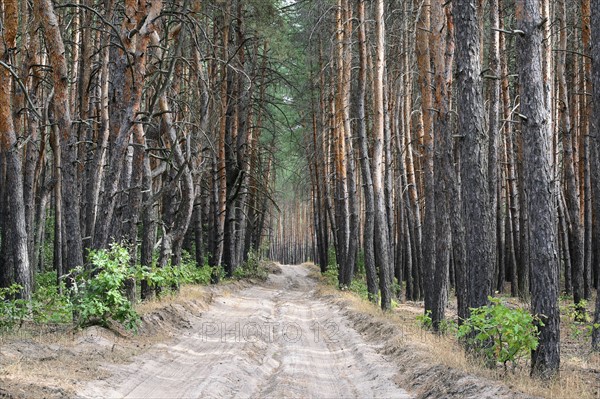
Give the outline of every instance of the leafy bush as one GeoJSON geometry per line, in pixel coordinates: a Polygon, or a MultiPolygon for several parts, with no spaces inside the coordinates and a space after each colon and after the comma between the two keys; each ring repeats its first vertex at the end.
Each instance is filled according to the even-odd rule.
{"type": "Polygon", "coordinates": [[[369,297],[367,283],[366,285],[366,280],[363,278],[355,278],[351,283],[349,289],[350,291],[355,293],[365,300],[368,300],[369,297]]]}
{"type": "Polygon", "coordinates": [[[420,327],[427,330],[431,329],[433,324],[432,325],[431,311],[427,310],[425,313],[420,315],[416,316],[416,319],[420,327]]]}
{"type": "Polygon", "coordinates": [[[107,327],[111,319],[121,323],[128,329],[136,331],[140,320],[138,314],[123,293],[124,282],[133,276],[132,270],[129,265],[130,260],[128,250],[114,243],[108,251],[104,250],[90,251],[89,260],[92,265],[92,269],[88,271],[79,266],[71,275],[74,283],[72,287],[72,297],[75,315],[80,326],[97,324],[107,327]]]}
{"type": "Polygon", "coordinates": [[[338,287],[338,269],[337,265],[332,265],[330,264],[322,275],[325,279],[327,284],[330,285],[338,287]]]}
{"type": "MultiPolygon", "coordinates": [[[[455,320],[444,319],[440,321],[438,328],[437,333],[442,334],[449,334],[456,335],[458,331],[458,326],[455,320]]],[[[416,316],[417,324],[423,329],[428,330],[432,330],[433,324],[430,310],[428,310],[423,314],[416,316]]]]}
{"type": "MultiPolygon", "coordinates": [[[[590,338],[595,328],[600,328],[600,324],[591,322],[591,316],[587,310],[588,306],[588,300],[582,299],[577,304],[571,303],[560,306],[561,313],[566,316],[569,327],[569,334],[574,339],[579,339],[582,337],[590,338]]],[[[570,300],[571,296],[563,299],[570,300]]]]}
{"type": "Polygon", "coordinates": [[[363,250],[358,250],[358,255],[356,261],[356,272],[358,276],[364,276],[366,272],[365,265],[365,254],[363,250]]]}
{"type": "Polygon", "coordinates": [[[72,305],[65,286],[64,281],[60,281],[60,291],[57,281],[57,273],[53,271],[51,272],[40,273],[36,275],[36,287],[32,295],[31,308],[31,315],[34,322],[41,323],[68,323],[72,321],[72,305]]]}
{"type": "Polygon", "coordinates": [[[330,268],[334,268],[337,270],[338,265],[337,264],[337,259],[336,254],[335,247],[331,246],[328,249],[328,264],[326,269],[329,270],[330,268]]]}
{"type": "Polygon", "coordinates": [[[458,337],[466,340],[469,347],[477,353],[483,355],[489,362],[502,363],[506,371],[508,361],[512,363],[514,367],[533,350],[537,349],[539,333],[536,324],[544,326],[539,317],[531,315],[527,310],[519,308],[514,309],[506,306],[501,300],[489,297],[490,305],[471,309],[471,315],[458,329],[458,337]]]}
{"type": "MultiPolygon", "coordinates": [[[[132,304],[127,299],[124,292],[124,284],[126,280],[133,278],[138,281],[145,280],[153,287],[164,287],[163,293],[174,287],[178,287],[182,284],[210,284],[213,269],[206,264],[199,268],[187,252],[183,252],[181,265],[175,266],[169,265],[163,268],[152,268],[139,266],[131,267],[128,248],[113,243],[109,250],[90,251],[88,259],[90,264],[89,268],[78,267],[65,277],[71,281],[71,288],[67,289],[64,281],[57,283],[57,275],[55,271],[36,274],[35,288],[30,302],[15,298],[21,287],[15,284],[7,288],[0,288],[0,332],[9,331],[22,324],[25,320],[31,320],[37,323],[71,323],[74,319],[78,326],[82,327],[96,324],[106,326],[113,320],[121,323],[130,330],[136,330],[140,319],[132,304]]],[[[245,274],[256,277],[267,270],[263,268],[245,268],[245,274]]],[[[224,274],[222,267],[215,272],[224,274]]]]}
{"type": "Polygon", "coordinates": [[[188,252],[184,250],[182,254],[182,260],[180,265],[174,266],[169,262],[167,265],[161,268],[155,266],[149,267],[137,265],[132,272],[137,281],[146,280],[151,287],[162,287],[161,293],[170,292],[172,288],[177,288],[183,284],[198,284],[205,285],[210,284],[212,269],[208,264],[198,267],[188,252]]]}
{"type": "Polygon", "coordinates": [[[41,273],[36,276],[36,288],[30,301],[16,298],[17,295],[22,288],[19,284],[14,284],[6,288],[0,288],[0,331],[5,332],[11,331],[16,327],[21,327],[25,320],[30,320],[39,323],[69,323],[72,319],[72,307],[68,295],[59,293],[56,278],[56,272],[50,272],[46,273],[41,273]]]}
{"type": "Polygon", "coordinates": [[[198,284],[205,285],[210,284],[212,269],[207,263],[201,266],[196,264],[196,262],[188,252],[184,250],[182,256],[182,261],[180,266],[179,281],[180,284],[198,284]]]}
{"type": "Polygon", "coordinates": [[[210,267],[206,266],[199,268],[187,265],[173,266],[170,264],[162,268],[156,268],[150,272],[147,268],[143,272],[143,278],[147,280],[152,287],[162,287],[167,289],[171,287],[178,287],[182,284],[200,284],[205,285],[210,283],[211,269],[210,267]]]}
{"type": "Polygon", "coordinates": [[[234,270],[233,276],[236,278],[252,278],[262,280],[267,280],[269,272],[263,264],[257,251],[251,250],[248,254],[248,259],[239,267],[234,270]]]}
{"type": "Polygon", "coordinates": [[[17,284],[13,284],[6,288],[0,288],[0,331],[6,332],[11,330],[17,325],[20,327],[29,313],[28,304],[26,300],[16,298],[17,294],[21,291],[23,287],[17,284]]]}
{"type": "Polygon", "coordinates": [[[587,311],[588,301],[583,299],[576,303],[572,303],[562,306],[560,306],[560,310],[571,320],[576,322],[587,323],[591,321],[590,315],[587,311]]]}

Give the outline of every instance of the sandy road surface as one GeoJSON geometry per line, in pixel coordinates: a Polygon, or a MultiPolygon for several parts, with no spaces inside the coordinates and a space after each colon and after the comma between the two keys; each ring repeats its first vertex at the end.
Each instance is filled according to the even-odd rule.
{"type": "Polygon", "coordinates": [[[128,365],[106,365],[112,375],[109,379],[88,383],[79,393],[81,397],[156,398],[205,398],[220,397],[261,398],[306,397],[329,398],[365,398],[369,397],[406,398],[411,397],[392,381],[396,370],[351,327],[346,319],[337,313],[337,309],[314,297],[315,282],[307,276],[308,270],[300,266],[283,266],[281,275],[271,275],[268,283],[263,286],[254,286],[229,295],[218,297],[208,311],[202,315],[189,331],[170,342],[155,346],[128,365]]]}

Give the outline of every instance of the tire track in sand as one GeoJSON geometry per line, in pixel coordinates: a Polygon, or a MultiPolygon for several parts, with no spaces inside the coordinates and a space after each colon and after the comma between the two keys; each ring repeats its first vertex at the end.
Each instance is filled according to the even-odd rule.
{"type": "Polygon", "coordinates": [[[365,398],[369,397],[410,398],[408,394],[394,383],[395,368],[353,329],[346,318],[338,313],[336,308],[314,297],[315,282],[308,278],[308,270],[300,266],[282,266],[282,275],[270,275],[268,283],[263,286],[255,286],[216,299],[212,306],[192,325],[192,329],[169,342],[154,346],[127,365],[106,365],[112,376],[105,380],[93,381],[84,386],[79,393],[84,398],[289,398],[365,398]]]}

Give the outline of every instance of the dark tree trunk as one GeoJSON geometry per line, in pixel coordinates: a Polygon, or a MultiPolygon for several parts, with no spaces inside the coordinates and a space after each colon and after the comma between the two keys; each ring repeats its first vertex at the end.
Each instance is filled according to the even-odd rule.
{"type": "Polygon", "coordinates": [[[560,362],[560,340],[558,298],[558,261],[556,255],[556,214],[555,187],[553,179],[553,164],[551,150],[550,116],[546,108],[544,98],[544,84],[542,72],[541,52],[543,36],[543,22],[540,13],[539,0],[517,0],[516,5],[517,28],[523,32],[517,39],[517,60],[520,70],[521,117],[523,133],[523,179],[527,192],[528,235],[530,245],[532,312],[540,317],[544,324],[538,326],[540,332],[538,349],[532,351],[531,374],[543,378],[550,378],[558,373],[560,362]]]}
{"type": "Polygon", "coordinates": [[[376,52],[374,86],[374,127],[373,168],[373,182],[375,219],[375,232],[374,236],[376,261],[379,267],[379,283],[381,295],[381,308],[388,311],[391,307],[391,266],[389,254],[390,249],[387,225],[386,205],[384,187],[384,159],[383,155],[385,120],[383,77],[385,69],[385,35],[384,0],[377,0],[375,6],[375,24],[376,52]]]}
{"type": "Polygon", "coordinates": [[[431,60],[429,44],[429,38],[426,32],[430,31],[431,24],[430,17],[430,0],[425,0],[422,5],[416,30],[416,42],[417,62],[419,69],[419,80],[422,99],[421,103],[423,124],[423,159],[422,157],[424,200],[425,204],[423,217],[422,268],[420,275],[424,295],[425,309],[431,309],[434,301],[432,289],[434,282],[436,255],[436,226],[435,219],[436,211],[435,207],[434,166],[433,124],[432,120],[433,108],[431,91],[430,66],[431,60]]]}
{"type": "MultiPolygon", "coordinates": [[[[2,244],[7,243],[3,268],[13,268],[13,273],[6,273],[7,276],[14,275],[14,282],[22,286],[18,296],[24,299],[30,299],[32,290],[26,223],[26,218],[23,191],[23,178],[21,153],[17,141],[17,137],[14,126],[12,100],[12,76],[7,68],[0,67],[0,149],[6,168],[6,199],[7,219],[2,232],[2,244]]],[[[4,9],[3,30],[0,34],[0,59],[6,63],[11,63],[11,53],[16,44],[16,39],[18,23],[18,12],[16,0],[4,1],[4,9]]]]}
{"type": "Polygon", "coordinates": [[[60,133],[62,203],[64,213],[65,241],[67,252],[65,263],[65,273],[79,266],[83,265],[83,257],[82,238],[80,230],[80,212],[79,189],[77,174],[77,138],[73,131],[69,100],[68,83],[68,69],[66,60],[65,49],[54,8],[50,0],[36,0],[34,4],[46,36],[46,44],[49,54],[49,60],[53,70],[54,86],[54,112],[57,126],[60,133]]]}
{"type": "Polygon", "coordinates": [[[462,94],[458,106],[458,131],[461,136],[460,143],[460,160],[462,215],[465,228],[465,272],[468,279],[467,294],[467,308],[477,308],[487,304],[490,291],[492,274],[495,266],[495,234],[493,209],[489,189],[488,142],[485,131],[484,114],[483,87],[481,69],[481,25],[480,14],[468,0],[459,0],[454,6],[457,52],[456,62],[457,74],[457,91],[462,94]]]}
{"type": "MultiPolygon", "coordinates": [[[[148,154],[145,154],[143,161],[143,176],[142,180],[143,196],[144,205],[142,209],[142,228],[141,235],[140,266],[150,269],[153,265],[154,246],[156,241],[156,227],[157,213],[154,204],[152,200],[153,196],[153,183],[151,166],[148,154]]],[[[153,297],[154,291],[147,280],[141,280],[141,299],[146,300],[153,297]]]]}
{"type": "Polygon", "coordinates": [[[450,10],[443,7],[441,1],[436,1],[432,4],[431,17],[432,32],[430,42],[433,48],[432,53],[433,64],[435,69],[434,76],[434,107],[436,111],[433,118],[434,137],[433,142],[433,163],[435,222],[435,261],[434,273],[427,288],[431,296],[431,302],[425,306],[426,311],[431,311],[432,327],[437,330],[444,319],[448,295],[448,286],[451,246],[450,207],[455,204],[450,203],[450,187],[454,170],[452,163],[452,129],[450,121],[450,102],[449,95],[452,84],[452,66],[454,54],[454,45],[453,38],[454,26],[450,10]]]}
{"type": "Polygon", "coordinates": [[[373,185],[367,140],[365,108],[366,89],[367,79],[367,56],[365,20],[365,0],[358,0],[358,10],[359,30],[358,35],[360,64],[358,82],[359,91],[357,100],[358,116],[358,127],[357,131],[363,187],[364,193],[365,219],[363,234],[363,243],[365,263],[365,268],[369,298],[372,302],[377,302],[378,292],[378,287],[375,259],[374,246],[374,212],[375,214],[373,185]]]}
{"type": "MultiPolygon", "coordinates": [[[[592,95],[593,111],[591,120],[592,156],[593,167],[591,169],[593,172],[591,177],[593,188],[594,199],[593,204],[596,218],[600,217],[600,111],[600,0],[591,0],[591,55],[593,60],[592,65],[592,95]]],[[[600,351],[600,327],[595,327],[592,334],[592,348],[596,351],[600,351]]],[[[594,320],[595,326],[600,325],[600,295],[597,294],[595,307],[594,320]]],[[[595,247],[600,248],[600,233],[596,230],[595,239],[596,237],[595,247]]],[[[600,279],[597,272],[596,277],[597,287],[600,287],[599,283],[600,279]]],[[[600,263],[600,259],[595,258],[595,264],[600,263]]]]}
{"type": "MultiPolygon", "coordinates": [[[[500,98],[500,58],[499,27],[499,7],[498,0],[490,0],[489,5],[490,10],[489,21],[491,27],[489,51],[489,72],[492,77],[488,82],[489,86],[488,138],[488,186],[490,206],[493,210],[489,226],[494,230],[493,236],[495,248],[491,255],[494,269],[498,272],[492,277],[498,282],[497,288],[503,292],[504,274],[504,262],[502,256],[504,252],[503,237],[501,230],[503,219],[501,215],[499,181],[500,170],[498,164],[500,136],[499,132],[500,98]]],[[[495,288],[492,280],[490,287],[490,295],[495,288]]],[[[480,24],[484,22],[480,20],[480,24]]]]}
{"type": "MultiPolygon", "coordinates": [[[[567,207],[565,215],[568,211],[569,219],[569,245],[566,249],[570,252],[573,294],[575,305],[579,307],[580,302],[584,297],[584,232],[582,228],[580,215],[581,211],[580,207],[579,188],[576,178],[574,153],[573,148],[574,144],[572,127],[570,116],[566,74],[565,69],[567,44],[566,9],[566,0],[561,0],[561,8],[563,16],[560,23],[560,46],[563,51],[558,54],[557,70],[559,87],[559,104],[560,122],[564,155],[563,162],[565,185],[564,190],[567,207]]],[[[578,308],[577,312],[580,319],[582,310],[578,308]]]]}

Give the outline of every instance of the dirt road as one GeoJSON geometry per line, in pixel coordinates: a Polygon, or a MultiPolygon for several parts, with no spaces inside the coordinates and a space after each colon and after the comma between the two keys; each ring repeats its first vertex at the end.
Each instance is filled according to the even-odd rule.
{"type": "Polygon", "coordinates": [[[395,368],[355,331],[333,305],[324,303],[314,296],[315,282],[307,276],[309,270],[300,266],[283,266],[281,275],[272,275],[264,286],[253,286],[230,295],[218,297],[208,311],[201,316],[188,332],[165,344],[157,345],[137,358],[130,365],[106,365],[112,375],[107,379],[88,383],[78,394],[83,397],[155,398],[272,397],[365,398],[369,397],[406,398],[411,397],[393,382],[395,368]]]}

